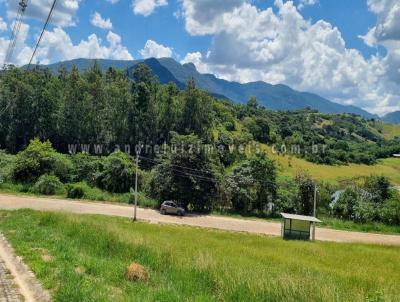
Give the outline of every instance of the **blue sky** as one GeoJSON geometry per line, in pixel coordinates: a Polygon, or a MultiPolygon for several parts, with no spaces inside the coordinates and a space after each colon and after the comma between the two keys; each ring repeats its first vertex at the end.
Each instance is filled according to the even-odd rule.
{"type": "MultiPolygon", "coordinates": [[[[213,73],[222,78],[243,82],[262,80],[274,84],[283,83],[300,90],[314,92],[339,103],[356,105],[375,113],[381,114],[400,109],[400,4],[397,0],[233,0],[59,0],[55,13],[35,60],[45,64],[80,57],[122,59],[171,56],[182,63],[193,62],[200,72],[213,73]]],[[[18,65],[26,64],[50,7],[52,0],[30,0],[15,52],[11,62],[18,65]]],[[[17,1],[11,0],[0,0],[0,64],[4,58],[17,1]]]]}

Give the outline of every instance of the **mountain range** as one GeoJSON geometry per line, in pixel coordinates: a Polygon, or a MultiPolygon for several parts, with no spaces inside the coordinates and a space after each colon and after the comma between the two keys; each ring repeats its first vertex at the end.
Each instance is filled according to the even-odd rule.
{"type": "Polygon", "coordinates": [[[110,67],[123,70],[127,70],[129,75],[136,66],[141,63],[145,63],[152,71],[162,84],[173,82],[181,89],[185,88],[185,83],[190,79],[194,79],[198,87],[209,92],[212,95],[218,98],[225,98],[240,103],[246,103],[250,96],[255,96],[260,104],[269,109],[282,111],[289,110],[303,109],[308,107],[326,113],[350,113],[360,115],[370,119],[379,117],[355,106],[348,106],[339,104],[331,101],[316,94],[305,92],[296,91],[288,86],[280,84],[276,85],[269,84],[261,81],[246,83],[241,83],[220,79],[212,74],[203,74],[197,71],[195,65],[191,63],[185,64],[180,63],[171,58],[150,59],[129,61],[98,59],[78,59],[56,63],[49,65],[42,65],[38,68],[48,68],[56,73],[62,66],[69,71],[74,65],[81,71],[89,69],[96,60],[102,70],[106,70],[110,67]]]}
{"type": "Polygon", "coordinates": [[[383,117],[383,121],[388,122],[386,123],[400,124],[400,111],[396,111],[396,112],[389,113],[383,117]]]}

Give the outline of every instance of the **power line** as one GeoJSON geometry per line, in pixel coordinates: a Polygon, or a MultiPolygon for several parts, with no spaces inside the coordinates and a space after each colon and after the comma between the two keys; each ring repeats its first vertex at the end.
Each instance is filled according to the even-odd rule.
{"type": "MultiPolygon", "coordinates": [[[[218,183],[217,180],[212,178],[201,175],[195,174],[185,171],[179,170],[172,167],[178,167],[184,169],[190,170],[192,171],[204,173],[209,175],[213,173],[210,171],[203,170],[199,169],[194,169],[178,165],[170,164],[169,163],[170,168],[169,169],[177,173],[176,176],[179,176],[188,178],[188,176],[196,177],[199,179],[212,182],[214,183],[218,183]]],[[[162,161],[160,160],[156,160],[148,158],[141,156],[138,157],[141,159],[143,159],[151,162],[156,164],[158,163],[162,163],[162,161]]],[[[264,180],[263,182],[269,185],[275,185],[275,182],[274,182],[270,180],[264,180]]]]}
{"type": "MultiPolygon", "coordinates": [[[[206,174],[211,174],[212,172],[208,170],[195,169],[182,166],[173,164],[170,164],[170,166],[173,166],[181,168],[192,171],[205,173],[206,174]]],[[[149,161],[150,161],[154,163],[160,163],[163,161],[159,160],[156,160],[140,156],[138,157],[149,161]]]]}
{"type": "Polygon", "coordinates": [[[11,61],[18,37],[22,22],[24,14],[28,4],[28,0],[21,0],[18,4],[18,9],[14,23],[12,31],[10,36],[10,40],[6,53],[4,60],[3,67],[4,70],[7,66],[7,62],[11,61]]]}
{"type": "MultiPolygon", "coordinates": [[[[171,164],[170,170],[174,171],[176,176],[187,177],[185,178],[193,177],[197,178],[201,180],[217,183],[217,181],[215,179],[201,175],[197,174],[190,173],[186,171],[178,170],[180,169],[173,168],[173,166],[182,168],[183,169],[187,169],[193,171],[209,174],[212,172],[202,170],[189,168],[182,166],[177,165],[173,165],[171,164]]],[[[160,161],[158,161],[148,158],[140,156],[139,157],[139,158],[155,163],[160,163],[160,161]]]]}
{"type": "Polygon", "coordinates": [[[28,69],[29,69],[32,63],[33,59],[34,58],[40,43],[43,37],[45,31],[49,22],[50,22],[57,0],[54,0],[52,5],[50,9],[50,11],[48,15],[45,23],[41,33],[35,47],[28,65],[28,69]]]}

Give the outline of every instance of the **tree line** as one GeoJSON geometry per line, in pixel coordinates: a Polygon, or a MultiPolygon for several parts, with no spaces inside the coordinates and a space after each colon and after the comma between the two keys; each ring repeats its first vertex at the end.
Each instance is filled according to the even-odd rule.
{"type": "MultiPolygon", "coordinates": [[[[197,211],[209,211],[216,210],[273,215],[283,211],[309,215],[312,211],[313,190],[315,183],[307,173],[300,173],[294,178],[278,176],[278,166],[263,152],[268,145],[300,146],[301,152],[293,155],[318,163],[343,164],[350,162],[374,163],[378,159],[400,151],[399,139],[385,140],[373,122],[351,114],[327,115],[308,109],[289,112],[275,112],[260,106],[255,98],[250,98],[246,104],[235,104],[227,100],[218,100],[196,88],[195,81],[189,81],[183,91],[174,84],[160,85],[146,65],[140,63],[131,74],[111,68],[104,72],[96,64],[82,73],[75,67],[70,71],[61,68],[56,75],[45,69],[27,70],[12,68],[0,75],[0,148],[17,156],[2,152],[0,158],[1,164],[0,181],[26,184],[25,189],[48,193],[56,193],[58,189],[65,190],[67,195],[74,198],[83,197],[91,187],[114,193],[126,193],[133,184],[133,177],[136,172],[131,155],[116,151],[104,156],[90,156],[86,154],[68,154],[68,144],[141,145],[180,145],[180,152],[169,149],[158,154],[139,151],[140,160],[139,181],[142,193],[158,202],[168,199],[176,200],[186,208],[197,211]],[[257,142],[258,148],[247,153],[231,146],[249,146],[257,142]],[[312,153],[312,145],[326,145],[326,152],[312,153]],[[212,146],[212,153],[195,146],[212,146]]],[[[324,211],[341,217],[341,210],[330,208],[330,195],[336,189],[323,184],[319,203],[324,211]]],[[[373,219],[381,219],[378,214],[373,219]]]]}

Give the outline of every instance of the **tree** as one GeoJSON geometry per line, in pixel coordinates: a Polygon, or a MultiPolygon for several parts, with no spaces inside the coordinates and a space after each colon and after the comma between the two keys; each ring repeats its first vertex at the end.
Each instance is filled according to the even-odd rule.
{"type": "Polygon", "coordinates": [[[246,117],[243,122],[244,125],[248,128],[249,132],[253,135],[254,139],[262,143],[268,143],[270,140],[270,132],[269,123],[267,119],[263,117],[251,118],[253,117],[246,117]]]}
{"type": "Polygon", "coordinates": [[[386,176],[371,175],[365,179],[364,188],[367,191],[373,196],[373,200],[377,203],[382,203],[386,200],[390,198],[391,192],[390,187],[391,185],[389,180],[386,176]]]}
{"type": "Polygon", "coordinates": [[[176,129],[179,111],[178,104],[179,89],[175,84],[171,83],[159,90],[158,95],[157,101],[158,105],[157,120],[157,128],[159,132],[160,136],[164,141],[169,139],[169,135],[170,131],[175,131],[176,129]]]}
{"type": "Polygon", "coordinates": [[[106,158],[104,165],[104,169],[101,174],[99,182],[101,182],[102,186],[108,191],[118,193],[129,192],[129,190],[134,184],[136,168],[132,160],[129,156],[119,151],[113,153],[106,158]]]}
{"type": "Polygon", "coordinates": [[[144,63],[140,63],[134,68],[132,76],[135,82],[139,84],[139,83],[143,83],[147,85],[152,85],[150,84],[154,83],[155,79],[150,68],[145,64],[144,63]]]}
{"type": "Polygon", "coordinates": [[[105,86],[104,77],[102,71],[99,66],[97,61],[95,61],[94,65],[88,70],[84,74],[86,82],[85,101],[85,118],[87,122],[84,128],[87,132],[86,136],[84,138],[87,142],[94,143],[102,143],[106,142],[105,127],[104,128],[103,118],[106,108],[105,86]]]}
{"type": "Polygon", "coordinates": [[[183,94],[183,108],[180,125],[181,133],[188,134],[194,134],[208,141],[210,134],[209,132],[212,125],[213,120],[212,111],[212,101],[210,97],[204,92],[200,91],[195,87],[195,83],[192,78],[187,84],[186,89],[183,94]]]}
{"type": "Polygon", "coordinates": [[[156,166],[153,173],[150,186],[150,191],[152,196],[160,201],[171,199],[176,201],[185,208],[197,211],[211,211],[212,198],[216,190],[216,179],[209,156],[201,147],[202,142],[196,135],[179,135],[176,133],[171,133],[171,149],[177,148],[176,151],[170,150],[165,158],[163,158],[161,163],[156,166]]]}
{"type": "Polygon", "coordinates": [[[64,90],[60,112],[59,123],[59,141],[69,144],[77,143],[86,139],[86,125],[85,121],[86,119],[85,92],[85,83],[75,65],[67,76],[66,76],[64,84],[64,90]]]}
{"type": "Polygon", "coordinates": [[[248,110],[250,113],[254,113],[257,108],[258,108],[258,103],[256,97],[252,96],[248,99],[247,106],[248,110]]]}
{"type": "Polygon", "coordinates": [[[49,141],[42,142],[37,139],[33,139],[25,150],[17,154],[15,166],[13,172],[13,180],[30,183],[36,181],[41,175],[48,174],[53,174],[63,180],[68,180],[70,171],[72,168],[72,164],[69,159],[60,154],[56,153],[49,141]]]}
{"type": "Polygon", "coordinates": [[[313,207],[314,195],[315,183],[311,177],[307,172],[301,172],[296,175],[295,180],[297,184],[299,189],[298,204],[298,214],[307,215],[313,215],[313,207]]]}
{"type": "Polygon", "coordinates": [[[275,163],[266,157],[265,153],[260,153],[252,156],[250,159],[243,162],[240,166],[236,167],[233,171],[227,178],[227,189],[231,196],[232,205],[235,210],[246,212],[257,210],[262,212],[268,210],[268,204],[273,204],[276,199],[276,170],[275,163]]]}
{"type": "Polygon", "coordinates": [[[130,83],[123,73],[112,68],[110,68],[106,74],[106,84],[105,89],[106,101],[104,113],[104,122],[103,120],[106,136],[106,142],[117,144],[130,142],[129,120],[131,112],[136,112],[136,110],[133,98],[130,92],[130,83]]]}

